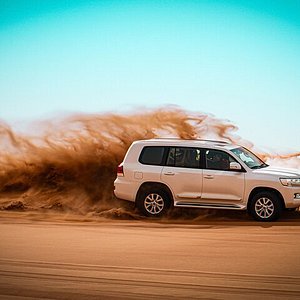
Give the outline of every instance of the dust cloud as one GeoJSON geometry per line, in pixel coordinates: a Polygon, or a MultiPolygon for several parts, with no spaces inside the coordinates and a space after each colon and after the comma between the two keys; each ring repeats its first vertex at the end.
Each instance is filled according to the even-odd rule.
{"type": "Polygon", "coordinates": [[[238,128],[227,120],[219,119],[209,114],[189,112],[176,107],[166,107],[160,109],[124,114],[78,114],[34,123],[29,134],[17,132],[4,122],[0,122],[0,209],[18,211],[37,211],[41,212],[54,211],[82,215],[93,215],[109,218],[138,218],[133,209],[118,201],[113,195],[113,182],[116,176],[116,167],[122,160],[129,146],[135,140],[159,137],[179,137],[185,139],[203,138],[223,140],[233,142],[248,147],[261,156],[264,160],[300,168],[300,152],[288,155],[276,155],[257,151],[252,143],[241,138],[235,134],[238,128]]]}

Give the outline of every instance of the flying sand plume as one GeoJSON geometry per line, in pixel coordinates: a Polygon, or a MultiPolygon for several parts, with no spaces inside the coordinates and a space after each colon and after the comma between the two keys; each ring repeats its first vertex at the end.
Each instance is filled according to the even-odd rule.
{"type": "MultiPolygon", "coordinates": [[[[166,136],[176,136],[184,139],[203,138],[215,138],[240,144],[250,148],[254,147],[251,143],[233,134],[238,128],[227,121],[202,113],[191,113],[178,108],[169,107],[165,108],[123,115],[117,114],[79,114],[67,117],[62,120],[41,122],[38,126],[43,129],[43,133],[33,136],[28,136],[14,132],[6,123],[0,123],[0,162],[1,166],[0,177],[0,208],[5,209],[22,209],[26,208],[30,210],[55,209],[83,214],[98,211],[104,211],[117,205],[113,196],[113,184],[116,174],[116,167],[122,160],[129,146],[135,140],[166,136]]],[[[299,153],[287,156],[279,156],[267,154],[260,154],[264,160],[288,160],[295,168],[300,166],[299,153]]]]}

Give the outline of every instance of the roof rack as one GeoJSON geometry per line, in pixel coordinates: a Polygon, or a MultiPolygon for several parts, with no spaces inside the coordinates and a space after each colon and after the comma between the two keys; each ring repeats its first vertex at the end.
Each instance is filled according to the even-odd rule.
{"type": "Polygon", "coordinates": [[[207,142],[218,143],[226,144],[230,144],[229,142],[221,140],[216,140],[206,139],[194,138],[196,139],[189,138],[191,139],[184,139],[176,137],[157,137],[153,139],[161,139],[178,140],[194,140],[207,142]]]}

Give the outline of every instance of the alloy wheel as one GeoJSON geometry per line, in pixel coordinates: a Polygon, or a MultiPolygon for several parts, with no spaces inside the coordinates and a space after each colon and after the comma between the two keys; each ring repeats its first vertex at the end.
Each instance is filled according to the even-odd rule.
{"type": "Polygon", "coordinates": [[[162,196],[156,193],[150,193],[152,194],[148,194],[144,201],[144,206],[147,212],[153,215],[156,215],[160,213],[163,209],[165,204],[162,196]]]}
{"type": "Polygon", "coordinates": [[[271,217],[273,214],[275,209],[274,204],[269,198],[263,197],[257,200],[255,204],[255,212],[259,217],[263,219],[267,219],[271,217]]]}

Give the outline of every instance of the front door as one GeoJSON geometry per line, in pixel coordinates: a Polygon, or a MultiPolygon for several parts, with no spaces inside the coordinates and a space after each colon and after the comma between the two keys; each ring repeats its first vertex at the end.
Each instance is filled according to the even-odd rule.
{"type": "Polygon", "coordinates": [[[230,154],[222,150],[206,149],[204,154],[205,156],[205,168],[203,171],[203,180],[202,197],[202,201],[207,203],[226,204],[240,204],[243,200],[245,180],[245,173],[241,171],[230,170],[229,166],[230,162],[236,161],[230,154]]]}

